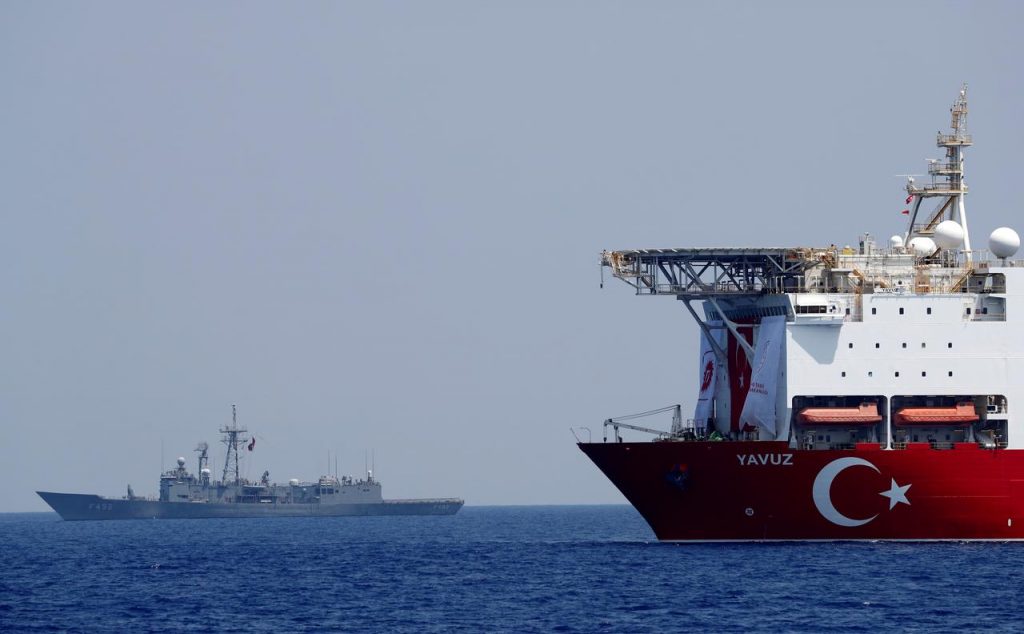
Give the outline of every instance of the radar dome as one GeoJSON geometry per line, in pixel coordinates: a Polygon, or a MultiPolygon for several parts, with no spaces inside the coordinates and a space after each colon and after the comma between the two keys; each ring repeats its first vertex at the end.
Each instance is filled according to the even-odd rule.
{"type": "Polygon", "coordinates": [[[182,467],[185,465],[186,461],[184,457],[178,457],[177,462],[178,466],[182,467]]]}
{"type": "Polygon", "coordinates": [[[961,225],[952,220],[945,220],[936,226],[934,234],[934,241],[939,247],[949,250],[958,248],[964,243],[964,231],[961,225]]]}
{"type": "Polygon", "coordinates": [[[994,230],[989,237],[989,249],[996,257],[1003,258],[1007,258],[1011,257],[1016,253],[1020,246],[1020,238],[1016,231],[1007,227],[1001,227],[994,230]]]}
{"type": "Polygon", "coordinates": [[[201,470],[201,474],[203,475],[207,475],[207,476],[211,474],[211,470],[208,468],[204,468],[201,470]]]}
{"type": "Polygon", "coordinates": [[[292,486],[297,486],[299,485],[299,481],[297,478],[293,478],[289,480],[289,484],[292,486]]]}
{"type": "Polygon", "coordinates": [[[918,257],[925,257],[933,255],[937,249],[935,242],[930,238],[918,236],[909,241],[908,246],[918,257]]]}
{"type": "Polygon", "coordinates": [[[892,235],[889,241],[892,248],[896,249],[901,248],[905,245],[902,237],[898,235],[892,235]]]}

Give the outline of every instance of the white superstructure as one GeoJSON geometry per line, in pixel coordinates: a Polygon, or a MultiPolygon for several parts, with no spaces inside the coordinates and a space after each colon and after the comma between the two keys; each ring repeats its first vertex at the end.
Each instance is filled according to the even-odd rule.
{"type": "Polygon", "coordinates": [[[926,443],[933,449],[951,448],[961,442],[993,447],[1024,448],[1024,387],[1024,262],[1012,260],[1020,241],[1016,233],[1004,226],[991,233],[989,250],[972,249],[965,202],[964,149],[974,141],[966,131],[967,95],[965,86],[951,109],[951,133],[938,133],[937,145],[945,151],[945,159],[929,161],[930,184],[920,185],[907,179],[907,230],[879,246],[870,235],[861,236],[855,247],[735,249],[672,249],[604,252],[601,263],[642,294],[676,296],[702,328],[701,395],[689,433],[702,437],[709,433],[764,440],[784,440],[806,449],[832,449],[872,442],[894,451],[926,443]],[[784,341],[772,343],[771,332],[784,332],[784,341]]]}

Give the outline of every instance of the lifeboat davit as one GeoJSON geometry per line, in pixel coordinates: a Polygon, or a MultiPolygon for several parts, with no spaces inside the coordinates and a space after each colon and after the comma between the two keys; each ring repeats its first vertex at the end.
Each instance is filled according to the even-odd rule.
{"type": "Polygon", "coordinates": [[[973,402],[962,402],[953,407],[917,407],[900,409],[895,413],[894,423],[901,424],[923,425],[927,424],[936,425],[967,425],[979,420],[973,402]]]}
{"type": "Polygon", "coordinates": [[[806,424],[829,425],[871,425],[881,422],[882,416],[878,414],[877,403],[863,403],[857,407],[831,407],[817,408],[811,407],[803,409],[798,415],[799,422],[806,424]]]}

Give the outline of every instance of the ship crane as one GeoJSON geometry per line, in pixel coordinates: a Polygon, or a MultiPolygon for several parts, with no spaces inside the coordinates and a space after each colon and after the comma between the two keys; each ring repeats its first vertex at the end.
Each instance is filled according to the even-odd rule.
{"type": "Polygon", "coordinates": [[[673,405],[645,412],[606,419],[603,424],[604,432],[604,441],[607,442],[607,427],[613,427],[615,442],[623,442],[619,433],[620,428],[648,433],[664,439],[681,435],[683,431],[681,408],[680,404],[673,405]],[[621,422],[627,420],[631,420],[662,413],[672,410],[673,414],[671,431],[667,431],[621,422]]]}

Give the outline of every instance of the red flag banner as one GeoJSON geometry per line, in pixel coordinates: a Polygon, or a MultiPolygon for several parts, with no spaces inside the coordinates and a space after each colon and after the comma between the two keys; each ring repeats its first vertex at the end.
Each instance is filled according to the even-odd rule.
{"type": "Polygon", "coordinates": [[[905,215],[909,215],[910,211],[909,209],[905,209],[901,211],[901,214],[905,215]]]}
{"type": "Polygon", "coordinates": [[[905,201],[906,204],[910,204],[913,200],[914,196],[912,195],[911,195],[907,197],[905,201]]]}

